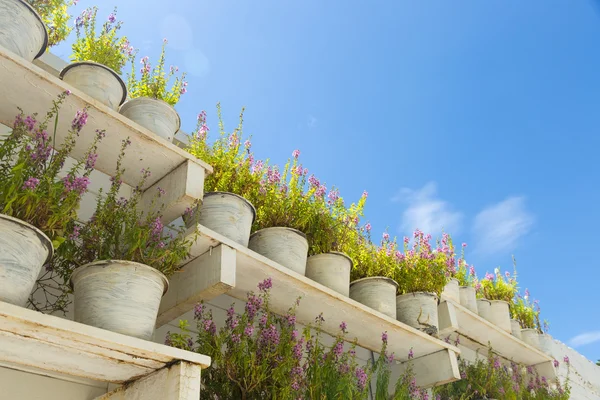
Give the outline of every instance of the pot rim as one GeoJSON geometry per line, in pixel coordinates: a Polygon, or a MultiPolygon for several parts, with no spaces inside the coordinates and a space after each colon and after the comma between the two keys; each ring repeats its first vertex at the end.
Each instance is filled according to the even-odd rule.
{"type": "Polygon", "coordinates": [[[96,67],[104,69],[111,73],[118,81],[122,89],[123,93],[122,97],[119,103],[119,107],[125,102],[128,93],[127,88],[122,78],[112,69],[103,64],[92,61],[82,61],[76,62],[71,63],[62,69],[59,75],[60,79],[62,80],[65,74],[70,70],[79,66],[83,66],[83,65],[96,67]]]}
{"type": "Polygon", "coordinates": [[[537,329],[535,328],[521,328],[521,331],[535,331],[539,333],[537,329]]]}
{"type": "Polygon", "coordinates": [[[479,298],[475,300],[478,301],[485,301],[491,304],[491,300],[489,300],[485,298],[479,298]]]}
{"type": "Polygon", "coordinates": [[[297,234],[305,239],[307,239],[307,238],[306,234],[294,228],[289,227],[285,227],[276,226],[272,227],[263,228],[257,231],[253,232],[250,236],[250,238],[251,238],[261,232],[272,229],[282,229],[291,231],[297,234]]]}
{"type": "Polygon", "coordinates": [[[367,277],[358,279],[351,282],[350,283],[350,287],[351,287],[355,284],[373,280],[382,280],[387,282],[391,284],[397,289],[398,287],[398,283],[394,280],[388,277],[378,276],[375,276],[371,277],[367,277]]]}
{"type": "Polygon", "coordinates": [[[401,297],[412,295],[413,297],[417,297],[414,295],[419,294],[421,294],[436,298],[437,299],[439,300],[439,298],[437,294],[432,292],[416,291],[418,292],[412,292],[401,294],[396,296],[396,300],[397,299],[400,297],[401,297]]]}
{"type": "Polygon", "coordinates": [[[35,57],[34,56],[34,60],[42,56],[46,51],[48,45],[49,37],[46,26],[45,25],[41,17],[34,8],[30,5],[24,0],[19,0],[22,4],[26,6],[35,16],[41,24],[43,28],[44,32],[44,41],[42,47],[35,57]]]}
{"type": "Polygon", "coordinates": [[[122,104],[119,109],[119,113],[121,113],[121,111],[128,103],[133,102],[134,102],[139,99],[147,100],[159,103],[161,103],[165,106],[169,108],[175,114],[177,118],[177,128],[173,134],[174,135],[180,130],[181,126],[181,119],[179,114],[175,109],[175,108],[166,102],[162,100],[150,97],[143,96],[139,97],[131,98],[122,104]]]}
{"type": "Polygon", "coordinates": [[[45,233],[38,228],[33,225],[26,222],[20,219],[4,214],[0,214],[0,219],[4,219],[12,222],[16,224],[21,225],[35,232],[39,238],[43,245],[47,247],[49,251],[48,256],[42,265],[48,264],[51,260],[54,254],[54,250],[52,242],[45,233]]]}
{"type": "Polygon", "coordinates": [[[471,286],[459,286],[459,289],[471,289],[475,290],[475,287],[471,286]]]}
{"type": "Polygon", "coordinates": [[[458,283],[458,284],[460,283],[458,279],[453,277],[451,277],[448,282],[448,283],[452,281],[454,281],[458,283]]]}
{"type": "MultiPolygon", "coordinates": [[[[232,192],[216,191],[212,192],[208,192],[203,194],[203,198],[215,195],[228,195],[239,198],[240,199],[244,201],[250,208],[252,212],[253,216],[252,220],[252,224],[254,223],[257,214],[256,209],[252,203],[248,200],[242,196],[232,192]]],[[[196,207],[198,208],[201,207],[201,204],[196,207]]]]}
{"type": "Polygon", "coordinates": [[[308,259],[315,257],[326,255],[332,255],[330,254],[341,256],[345,258],[349,261],[350,261],[350,266],[351,270],[354,266],[354,263],[351,257],[345,253],[344,252],[334,251],[329,251],[331,252],[321,253],[309,256],[308,259]]]}
{"type": "Polygon", "coordinates": [[[74,290],[73,280],[81,271],[94,266],[109,266],[113,264],[123,264],[128,267],[132,267],[141,268],[153,273],[158,274],[162,281],[164,285],[163,296],[168,290],[169,286],[169,282],[167,277],[163,273],[156,269],[145,264],[140,263],[132,261],[124,260],[116,260],[113,259],[109,260],[97,260],[93,262],[85,264],[75,269],[69,278],[69,287],[74,290]]]}
{"type": "Polygon", "coordinates": [[[510,304],[506,301],[502,300],[487,300],[491,302],[489,303],[504,303],[508,305],[510,304]]]}

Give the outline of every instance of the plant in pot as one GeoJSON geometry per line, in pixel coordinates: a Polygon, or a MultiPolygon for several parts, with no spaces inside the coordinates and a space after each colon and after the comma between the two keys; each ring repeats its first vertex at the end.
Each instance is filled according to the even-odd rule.
{"type": "Polygon", "coordinates": [[[30,3],[36,3],[38,7],[46,2],[42,0],[31,1],[17,0],[0,0],[0,48],[5,49],[30,62],[43,55],[46,50],[48,43],[48,32],[41,16],[30,3]]]}
{"type": "Polygon", "coordinates": [[[511,324],[512,334],[520,339],[524,339],[522,335],[522,330],[531,330],[537,333],[537,326],[536,321],[539,321],[539,311],[536,307],[536,304],[529,301],[530,294],[527,288],[523,296],[519,293],[517,293],[511,302],[509,307],[511,319],[511,324]]]}
{"type": "Polygon", "coordinates": [[[71,17],[68,12],[69,7],[76,5],[79,0],[26,0],[27,3],[34,8],[41,18],[45,25],[48,32],[48,48],[52,47],[64,41],[68,37],[71,32],[72,28],[69,24],[71,17]]]}
{"type": "Polygon", "coordinates": [[[461,257],[458,261],[458,267],[452,277],[457,280],[459,288],[459,301],[462,306],[475,313],[478,312],[477,304],[476,289],[478,283],[475,268],[473,265],[468,265],[464,257],[464,249],[467,245],[463,244],[463,252],[461,257]]]}
{"type": "MultiPolygon", "coordinates": [[[[70,238],[59,248],[53,267],[60,272],[73,289],[75,308],[74,321],[148,340],[153,334],[160,301],[168,286],[168,278],[188,256],[193,239],[186,238],[182,230],[176,231],[176,235],[165,230],[161,220],[161,213],[152,204],[149,211],[140,209],[142,188],[150,173],[142,169],[142,179],[129,199],[118,198],[122,183],[121,179],[124,169],[122,163],[129,140],[124,140],[117,162],[116,172],[110,188],[105,195],[99,194],[95,212],[90,220],[82,224],[73,224],[70,238]]],[[[163,195],[164,191],[159,188],[157,196],[163,195]]]]}
{"type": "Polygon", "coordinates": [[[90,174],[93,170],[98,142],[102,139],[104,132],[98,131],[83,160],[74,164],[68,171],[63,171],[64,162],[71,153],[78,137],[87,120],[87,110],[78,111],[62,144],[55,146],[55,139],[60,108],[67,94],[63,93],[55,101],[43,120],[38,121],[36,115],[25,116],[22,110],[16,118],[12,130],[0,144],[0,300],[21,306],[25,305],[43,265],[50,261],[54,249],[61,247],[69,233],[68,224],[75,220],[82,196],[87,190],[90,174]],[[54,137],[48,134],[49,125],[54,127],[54,137]]]}
{"type": "Polygon", "coordinates": [[[502,275],[497,267],[493,274],[487,273],[481,281],[481,287],[478,295],[488,302],[482,302],[478,301],[478,308],[482,317],[509,333],[512,331],[510,319],[509,306],[518,290],[517,288],[516,271],[513,276],[507,271],[502,275]],[[485,309],[479,307],[483,305],[487,305],[489,301],[489,308],[485,309]]]}
{"type": "Polygon", "coordinates": [[[390,250],[396,247],[395,241],[389,241],[389,233],[383,233],[382,245],[378,246],[371,242],[370,235],[371,225],[368,223],[359,229],[359,234],[356,240],[349,243],[347,253],[355,261],[351,272],[350,298],[390,317],[396,320],[396,295],[398,284],[392,279],[386,276],[396,267],[397,259],[396,253],[390,250]]]}
{"type": "Polygon", "coordinates": [[[72,46],[73,53],[71,57],[72,63],[65,67],[60,74],[61,79],[112,109],[117,110],[127,97],[127,88],[120,76],[125,65],[133,59],[134,50],[125,36],[119,37],[118,34],[123,22],[116,20],[117,8],[108,16],[99,33],[96,31],[98,7],[92,7],[84,10],[76,20],[76,28],[77,38],[72,46]]]}
{"type": "MultiPolygon", "coordinates": [[[[402,322],[435,336],[438,331],[438,314],[437,309],[439,297],[448,280],[448,269],[455,263],[449,249],[436,249],[435,253],[430,246],[431,235],[426,235],[418,229],[413,234],[414,239],[412,248],[409,248],[409,238],[404,237],[404,253],[399,252],[397,265],[390,273],[390,277],[398,283],[398,295],[396,299],[397,319],[402,322]]],[[[390,251],[394,251],[393,247],[390,251]]]]}
{"type": "Polygon", "coordinates": [[[253,198],[257,197],[256,193],[260,187],[261,175],[254,172],[253,156],[250,152],[251,144],[247,139],[242,145],[243,109],[240,115],[238,127],[229,135],[225,131],[219,103],[217,109],[220,131],[220,136],[212,143],[207,142],[209,129],[206,123],[206,112],[202,111],[198,116],[198,121],[196,129],[190,139],[187,151],[213,167],[213,173],[204,178],[204,197],[201,205],[189,210],[183,217],[185,223],[188,228],[198,224],[210,229],[244,246],[248,246],[249,237],[256,213],[253,205],[242,196],[249,195],[253,198]]]}
{"type": "Polygon", "coordinates": [[[156,66],[152,68],[148,56],[142,57],[140,61],[141,66],[139,79],[136,75],[135,63],[132,63],[132,69],[128,77],[127,87],[129,92],[130,100],[121,106],[119,112],[123,115],[168,141],[172,141],[181,124],[180,117],[174,107],[180,99],[180,95],[187,93],[187,81],[185,81],[186,73],[177,76],[179,69],[172,65],[167,72],[165,68],[166,59],[165,55],[167,40],[164,38],[161,52],[156,66]],[[172,85],[168,88],[171,81],[172,85]]]}

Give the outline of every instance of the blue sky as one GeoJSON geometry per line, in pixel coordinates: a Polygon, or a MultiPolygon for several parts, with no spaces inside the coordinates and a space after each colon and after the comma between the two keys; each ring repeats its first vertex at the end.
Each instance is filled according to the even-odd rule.
{"type": "MultiPolygon", "coordinates": [[[[196,113],[206,108],[211,129],[216,134],[215,105],[220,100],[228,128],[234,129],[240,108],[245,105],[245,133],[253,135],[253,149],[258,157],[284,163],[294,149],[300,149],[302,162],[323,181],[338,186],[347,202],[358,198],[364,189],[369,192],[366,214],[377,233],[386,229],[401,237],[416,227],[438,234],[443,226],[459,242],[468,242],[467,257],[482,274],[497,267],[512,269],[511,255],[515,254],[522,289],[527,287],[541,302],[544,317],[551,322],[551,334],[595,361],[600,358],[600,319],[595,309],[599,294],[600,270],[596,249],[600,226],[600,173],[597,165],[600,119],[600,54],[600,7],[591,0],[563,0],[353,1],[234,1],[146,0],[143,9],[131,2],[120,2],[118,17],[125,22],[123,31],[142,54],[156,59],[163,37],[169,38],[168,61],[189,73],[189,91],[177,106],[187,131],[194,129],[196,113]]],[[[116,2],[97,0],[101,15],[106,17],[116,2]]],[[[71,50],[65,43],[52,51],[67,59],[71,50]]]]}

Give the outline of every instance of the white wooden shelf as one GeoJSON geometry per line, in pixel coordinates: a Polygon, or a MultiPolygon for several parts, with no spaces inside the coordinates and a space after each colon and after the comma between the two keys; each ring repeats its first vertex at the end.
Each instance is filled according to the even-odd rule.
{"type": "Polygon", "coordinates": [[[29,372],[32,368],[55,374],[89,379],[95,381],[121,384],[152,376],[166,369],[173,375],[170,367],[174,365],[185,365],[189,369],[197,368],[199,386],[199,370],[210,366],[210,357],[123,335],[37,312],[0,301],[0,365],[29,372]]]}
{"type": "Polygon", "coordinates": [[[548,378],[554,378],[556,374],[552,365],[553,361],[552,357],[531,346],[452,300],[447,299],[442,301],[438,307],[440,335],[443,338],[448,337],[453,344],[459,338],[460,345],[486,356],[489,345],[495,353],[503,358],[523,365],[536,367],[540,373],[548,378]]]}
{"type": "MultiPolygon", "coordinates": [[[[179,317],[191,309],[201,300],[209,300],[225,293],[240,300],[246,300],[248,291],[256,292],[258,283],[267,278],[273,278],[270,307],[278,314],[285,314],[298,297],[302,297],[297,312],[297,319],[300,324],[310,324],[322,311],[325,321],[322,327],[325,332],[334,336],[338,334],[341,322],[347,323],[349,333],[348,340],[356,339],[358,346],[377,352],[381,349],[381,334],[387,330],[389,341],[388,349],[401,361],[407,361],[409,352],[413,348],[415,371],[424,371],[416,376],[421,387],[453,381],[460,378],[456,356],[459,350],[455,347],[371,309],[274,262],[203,226],[198,226],[199,236],[192,249],[192,260],[170,279],[170,287],[161,304],[157,325],[161,326],[179,317]]],[[[191,228],[188,232],[191,236],[197,228],[191,228]]]]}
{"type": "Polygon", "coordinates": [[[89,117],[72,153],[72,158],[81,159],[92,142],[96,129],[105,130],[106,136],[99,145],[96,169],[109,175],[114,175],[116,163],[122,140],[129,138],[131,142],[124,161],[125,172],[123,176],[124,183],[134,187],[139,183],[142,169],[150,169],[151,175],[146,182],[144,189],[151,189],[145,201],[149,203],[151,198],[156,194],[156,185],[167,191],[168,199],[164,200],[167,209],[165,219],[169,222],[182,215],[183,211],[197,199],[202,199],[204,175],[212,172],[212,167],[203,161],[199,160],[176,145],[163,139],[54,76],[50,73],[0,47],[0,82],[4,94],[0,98],[0,123],[11,127],[20,106],[26,114],[38,113],[38,118],[43,118],[57,96],[67,90],[71,91],[60,110],[56,141],[58,146],[64,140],[76,111],[87,107],[89,117]]]}

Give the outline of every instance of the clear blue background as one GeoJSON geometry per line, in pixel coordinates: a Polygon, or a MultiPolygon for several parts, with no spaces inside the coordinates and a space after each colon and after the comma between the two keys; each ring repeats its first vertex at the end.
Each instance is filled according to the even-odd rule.
{"type": "MultiPolygon", "coordinates": [[[[467,257],[482,275],[498,266],[512,270],[511,254],[515,254],[522,288],[528,287],[541,304],[544,317],[551,321],[551,334],[566,343],[579,334],[589,334],[578,350],[594,361],[600,358],[599,266],[597,253],[600,224],[598,173],[600,82],[600,8],[592,0],[326,1],[231,1],[149,0],[142,2],[120,2],[118,18],[125,22],[123,31],[142,54],[157,58],[163,37],[169,38],[168,61],[189,73],[189,91],[177,106],[185,130],[192,131],[198,111],[207,109],[212,133],[216,134],[215,105],[220,100],[229,129],[234,129],[241,106],[246,106],[245,132],[252,135],[255,155],[283,164],[294,149],[300,149],[302,162],[323,181],[338,186],[347,202],[357,199],[365,188],[369,193],[366,214],[378,235],[385,229],[401,237],[417,224],[438,234],[442,226],[460,242],[468,242],[467,257]]],[[[116,2],[98,1],[101,19],[106,17],[116,2]]],[[[71,51],[65,43],[52,51],[67,59],[71,51]]],[[[88,4],[81,0],[76,12],[88,4]]]]}

